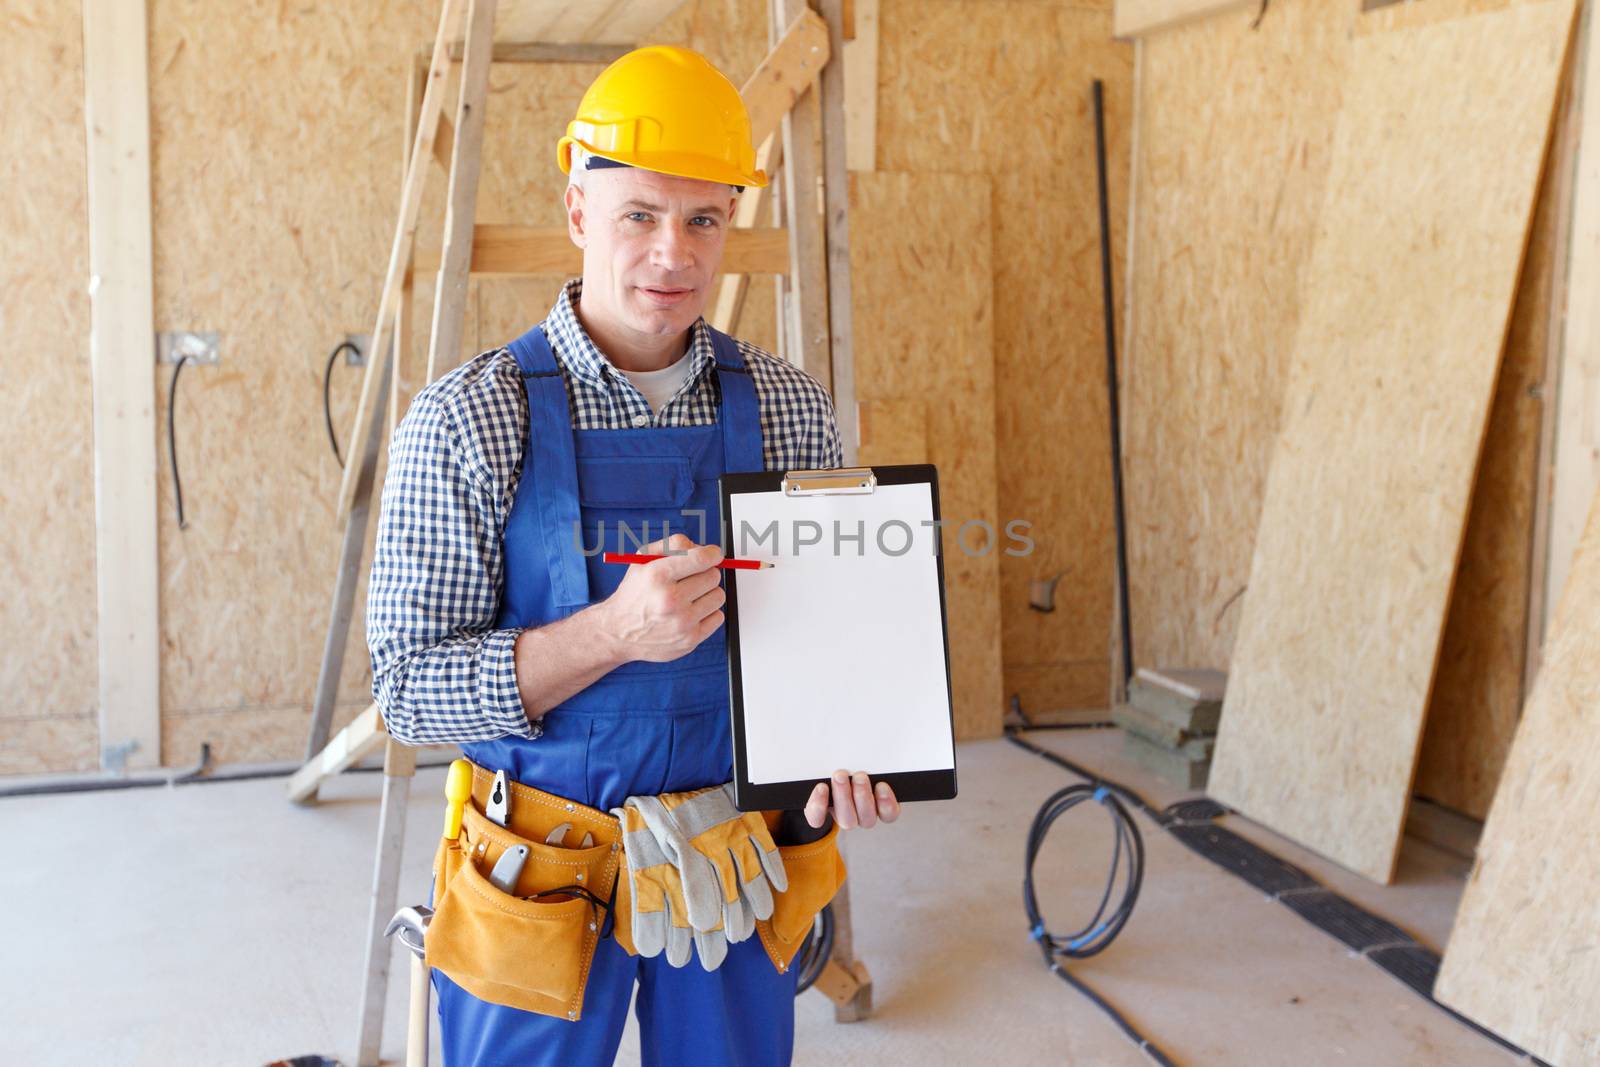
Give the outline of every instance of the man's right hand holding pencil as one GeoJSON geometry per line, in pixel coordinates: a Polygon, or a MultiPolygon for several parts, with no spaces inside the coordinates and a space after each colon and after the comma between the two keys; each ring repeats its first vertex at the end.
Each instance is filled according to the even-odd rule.
{"type": "Polygon", "coordinates": [[[606,630],[625,651],[629,659],[667,662],[688,654],[722,625],[726,595],[720,582],[723,551],[717,544],[696,545],[687,535],[677,533],[643,547],[645,554],[664,553],[663,558],[644,564],[631,563],[615,592],[598,606],[603,610],[606,630]]]}

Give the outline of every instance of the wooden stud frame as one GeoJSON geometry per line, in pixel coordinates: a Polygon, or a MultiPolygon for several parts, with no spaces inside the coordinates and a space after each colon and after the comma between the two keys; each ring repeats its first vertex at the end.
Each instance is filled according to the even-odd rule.
{"type": "Polygon", "coordinates": [[[92,372],[97,603],[99,736],[102,768],[117,771],[161,766],[155,400],[150,379],[155,357],[146,14],[144,0],[83,0],[90,274],[90,356],[92,372]]]}

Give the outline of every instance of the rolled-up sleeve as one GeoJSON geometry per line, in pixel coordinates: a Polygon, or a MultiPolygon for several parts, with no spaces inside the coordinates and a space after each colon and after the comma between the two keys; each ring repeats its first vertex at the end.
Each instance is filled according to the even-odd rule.
{"type": "Polygon", "coordinates": [[[516,682],[514,644],[522,628],[495,628],[504,574],[501,532],[495,498],[482,471],[475,470],[460,442],[458,422],[432,391],[418,393],[395,432],[381,498],[377,536],[368,589],[367,638],[373,673],[373,693],[389,733],[400,742],[414,745],[485,740],[511,735],[535,739],[542,730],[526,716],[516,682]]]}

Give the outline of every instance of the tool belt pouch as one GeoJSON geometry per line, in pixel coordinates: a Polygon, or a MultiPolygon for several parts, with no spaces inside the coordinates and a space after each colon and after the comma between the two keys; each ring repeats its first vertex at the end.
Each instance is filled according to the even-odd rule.
{"type": "Polygon", "coordinates": [[[582,806],[576,831],[568,831],[567,839],[580,841],[586,828],[595,831],[595,844],[588,848],[566,848],[544,843],[544,836],[564,819],[572,822],[573,814],[550,793],[541,804],[521,794],[528,787],[514,787],[512,826],[533,836],[521,836],[488,820],[478,809],[480,780],[475,783],[474,801],[464,809],[461,836],[441,841],[435,864],[434,912],[424,940],[426,962],[480,1000],[574,1021],[581,1017],[584,988],[605,917],[604,910],[579,894],[553,894],[540,899],[525,899],[541,891],[576,885],[585,887],[602,901],[611,899],[621,857],[619,832],[601,830],[616,821],[602,817],[584,820],[582,806]],[[507,847],[526,845],[529,854],[512,893],[505,893],[486,877],[507,847]]]}
{"type": "Polygon", "coordinates": [[[774,894],[774,910],[770,919],[757,921],[756,929],[769,956],[780,973],[786,972],[799,950],[817,915],[832,899],[846,878],[847,870],[837,844],[839,828],[836,822],[825,837],[809,844],[778,847],[787,879],[787,890],[774,894]]]}

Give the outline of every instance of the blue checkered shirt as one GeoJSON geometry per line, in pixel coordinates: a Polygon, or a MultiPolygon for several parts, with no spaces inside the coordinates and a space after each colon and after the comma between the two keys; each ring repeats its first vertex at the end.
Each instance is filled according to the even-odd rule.
{"type": "MultiPolygon", "coordinates": [[[[391,441],[368,591],[367,638],[373,673],[373,693],[389,733],[404,744],[482,741],[509,735],[536,738],[542,729],[525,714],[516,680],[513,647],[521,628],[495,629],[503,586],[503,529],[514,499],[528,432],[528,405],[520,369],[510,349],[502,347],[475,356],[417,392],[391,441]]],[[[640,391],[601,354],[576,317],[582,280],[572,280],[542,323],[566,382],[572,426],[576,429],[697,426],[716,422],[719,399],[712,342],[702,319],[694,323],[689,351],[691,369],[682,387],[654,415],[640,391]]],[[[742,340],[738,345],[750,370],[758,401],[765,469],[829,469],[842,465],[842,450],[831,398],[821,384],[798,368],[742,340]]]]}

